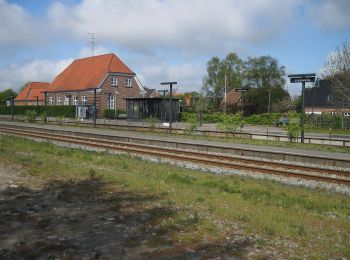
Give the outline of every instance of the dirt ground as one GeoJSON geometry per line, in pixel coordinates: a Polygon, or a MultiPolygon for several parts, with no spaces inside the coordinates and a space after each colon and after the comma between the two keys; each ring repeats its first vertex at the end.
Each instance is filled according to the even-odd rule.
{"type": "Polygon", "coordinates": [[[119,187],[109,185],[97,179],[92,178],[85,180],[61,180],[57,179],[48,181],[24,173],[20,166],[12,165],[0,158],[0,259],[146,259],[189,259],[210,258],[230,256],[233,260],[252,246],[249,240],[244,239],[235,243],[210,244],[203,247],[196,245],[184,245],[176,241],[172,241],[171,234],[175,230],[158,230],[154,224],[160,219],[176,213],[176,209],[162,207],[156,203],[149,203],[157,198],[146,197],[141,194],[132,194],[119,187]],[[139,205],[154,205],[140,207],[139,205]]]}

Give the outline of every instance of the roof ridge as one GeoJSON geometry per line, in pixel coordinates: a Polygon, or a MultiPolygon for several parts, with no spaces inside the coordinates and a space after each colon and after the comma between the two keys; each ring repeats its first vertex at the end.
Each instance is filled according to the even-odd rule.
{"type": "Polygon", "coordinates": [[[79,58],[74,59],[74,61],[86,59],[92,59],[98,57],[110,55],[113,55],[113,53],[108,53],[104,54],[96,55],[92,56],[79,58]]]}
{"type": "Polygon", "coordinates": [[[115,54],[111,54],[111,56],[107,70],[107,74],[110,70],[111,65],[114,55],[115,57],[115,54]]]}

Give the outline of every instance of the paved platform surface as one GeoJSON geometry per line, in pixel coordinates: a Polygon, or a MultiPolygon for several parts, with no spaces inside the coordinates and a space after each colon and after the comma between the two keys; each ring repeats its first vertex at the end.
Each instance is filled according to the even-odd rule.
{"type": "Polygon", "coordinates": [[[131,137],[154,139],[165,141],[169,141],[189,143],[195,144],[216,146],[225,147],[236,149],[246,149],[265,152],[271,152],[285,154],[289,154],[304,155],[313,156],[336,159],[345,160],[350,161],[350,153],[329,152],[294,148],[289,148],[272,146],[260,145],[253,145],[233,143],[228,143],[227,140],[218,141],[198,140],[193,139],[189,136],[169,136],[162,134],[157,134],[140,132],[132,131],[126,131],[110,129],[95,128],[77,127],[68,126],[62,125],[54,125],[32,124],[19,122],[5,121],[0,120],[0,124],[15,125],[19,126],[20,125],[39,128],[52,129],[56,130],[59,129],[88,133],[100,134],[116,136],[131,137]]]}

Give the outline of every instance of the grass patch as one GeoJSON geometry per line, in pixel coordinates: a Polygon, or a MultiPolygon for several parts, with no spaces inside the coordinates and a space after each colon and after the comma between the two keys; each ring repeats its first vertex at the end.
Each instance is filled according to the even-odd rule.
{"type": "MultiPolygon", "coordinates": [[[[314,258],[338,258],[350,256],[349,241],[350,219],[350,197],[321,190],[290,186],[271,181],[258,180],[236,176],[218,176],[168,165],[156,164],[127,156],[78,150],[71,150],[46,143],[41,143],[19,138],[0,135],[0,157],[9,161],[23,165],[27,172],[45,179],[98,179],[120,186],[131,192],[141,193],[155,199],[148,202],[156,209],[150,213],[150,223],[158,237],[166,233],[172,237],[172,241],[180,241],[184,243],[205,243],[202,241],[225,241],[226,237],[236,237],[237,228],[246,235],[255,235],[259,237],[255,242],[261,245],[269,244],[287,257],[314,258]],[[282,243],[274,244],[278,240],[289,241],[298,246],[286,249],[287,245],[282,243]]],[[[43,228],[50,221],[44,219],[41,224],[43,228]]],[[[136,238],[128,242],[133,245],[138,243],[136,238]]]]}

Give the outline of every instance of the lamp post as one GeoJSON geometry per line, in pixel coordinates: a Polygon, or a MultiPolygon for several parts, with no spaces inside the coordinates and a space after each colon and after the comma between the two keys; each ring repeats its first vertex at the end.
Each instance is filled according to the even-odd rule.
{"type": "MultiPolygon", "coordinates": [[[[268,115],[270,114],[270,110],[271,96],[271,89],[269,89],[268,92],[268,115]]],[[[267,141],[269,138],[269,125],[267,122],[267,141]]]]}
{"type": "Polygon", "coordinates": [[[95,129],[96,127],[96,119],[97,115],[96,111],[97,113],[96,104],[97,106],[96,101],[97,97],[96,96],[96,89],[94,89],[94,96],[93,111],[93,125],[95,129]]]}
{"type": "Polygon", "coordinates": [[[173,85],[175,85],[178,83],[176,82],[161,82],[161,85],[169,85],[170,87],[170,109],[169,114],[170,112],[169,119],[169,131],[171,134],[172,130],[172,89],[173,85]]]}

